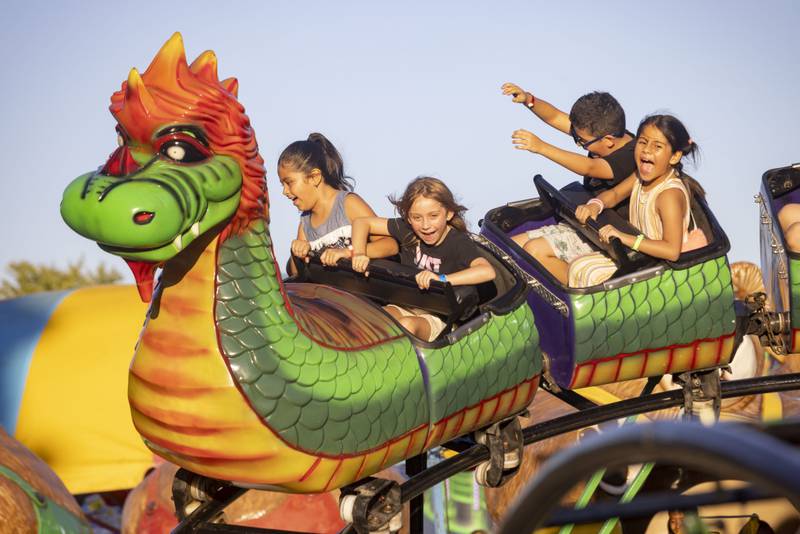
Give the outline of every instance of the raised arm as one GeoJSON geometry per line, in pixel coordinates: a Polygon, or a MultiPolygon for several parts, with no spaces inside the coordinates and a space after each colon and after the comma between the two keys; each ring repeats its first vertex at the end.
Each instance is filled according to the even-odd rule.
{"type": "Polygon", "coordinates": [[[511,95],[513,102],[522,104],[543,121],[554,128],[564,133],[570,133],[570,124],[569,115],[565,113],[546,101],[536,97],[515,84],[511,83],[505,83],[502,87],[502,91],[504,95],[511,95]]]}
{"type": "Polygon", "coordinates": [[[608,162],[600,158],[592,158],[562,149],[541,140],[538,136],[524,129],[518,129],[512,135],[512,142],[518,150],[526,150],[543,156],[571,171],[579,175],[611,180],[614,172],[608,162]]]}

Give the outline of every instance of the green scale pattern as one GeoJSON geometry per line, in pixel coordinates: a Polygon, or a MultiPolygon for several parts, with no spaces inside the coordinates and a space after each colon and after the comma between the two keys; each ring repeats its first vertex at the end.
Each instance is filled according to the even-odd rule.
{"type": "Polygon", "coordinates": [[[524,302],[512,312],[501,316],[491,315],[491,319],[476,332],[465,336],[454,344],[438,349],[420,349],[429,370],[432,404],[432,418],[434,422],[502,392],[541,373],[542,357],[539,345],[539,338],[530,307],[524,302]]]}
{"type": "Polygon", "coordinates": [[[719,337],[733,332],[735,328],[734,298],[730,269],[726,257],[722,256],[681,270],[668,270],[658,276],[615,289],[571,296],[571,301],[575,325],[575,356],[578,364],[595,359],[636,352],[645,349],[687,344],[699,339],[719,337]]]}
{"type": "Polygon", "coordinates": [[[263,225],[259,222],[252,232],[227,239],[219,248],[217,277],[216,320],[222,349],[236,380],[250,403],[269,426],[288,442],[304,450],[330,455],[353,454],[374,448],[421,425],[436,421],[497,394],[539,374],[543,366],[532,312],[525,302],[508,315],[494,316],[477,331],[446,347],[419,349],[429,371],[431,412],[415,349],[408,339],[398,339],[358,351],[339,351],[317,345],[299,330],[285,307],[271,254],[271,240],[263,225]]]}
{"type": "Polygon", "coordinates": [[[789,265],[790,300],[791,326],[794,329],[800,329],[800,260],[789,257],[788,261],[789,265]]]}
{"type": "Polygon", "coordinates": [[[329,455],[352,454],[374,448],[429,421],[424,384],[414,349],[408,340],[401,338],[360,351],[340,351],[319,346],[301,332],[286,309],[271,253],[271,240],[262,222],[253,231],[226,240],[219,249],[217,277],[216,318],[221,346],[236,380],[250,403],[271,429],[289,443],[307,451],[329,455]]]}

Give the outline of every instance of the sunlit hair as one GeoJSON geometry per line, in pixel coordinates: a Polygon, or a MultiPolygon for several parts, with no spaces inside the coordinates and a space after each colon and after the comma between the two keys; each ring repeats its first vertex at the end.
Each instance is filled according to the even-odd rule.
{"type": "Polygon", "coordinates": [[[112,95],[110,109],[125,134],[135,142],[145,145],[151,144],[154,132],[172,124],[189,124],[201,127],[206,136],[210,148],[215,154],[228,156],[238,161],[243,177],[240,204],[229,225],[221,235],[224,239],[231,232],[240,233],[253,219],[268,218],[268,200],[265,184],[265,170],[249,120],[237,99],[238,83],[234,77],[219,81],[217,74],[217,59],[212,51],[203,52],[189,67],[186,60],[183,42],[179,33],[175,33],[158,52],[144,74],[140,75],[135,68],[130,71],[127,81],[123,82],[120,90],[112,95]]]}
{"type": "MultiPolygon", "coordinates": [[[[686,128],[679,119],[671,115],[661,114],[655,114],[646,117],[641,121],[637,130],[637,138],[641,135],[645,127],[652,126],[659,130],[669,143],[672,152],[681,151],[683,157],[690,157],[695,164],[699,157],[699,147],[691,138],[686,128]]],[[[700,197],[705,197],[705,192],[702,186],[694,179],[683,172],[683,163],[682,158],[674,167],[677,174],[684,182],[692,195],[696,195],[700,197]]]]}
{"type": "Polygon", "coordinates": [[[616,137],[624,136],[626,129],[626,123],[625,112],[617,100],[609,93],[596,91],[581,96],[573,105],[570,111],[569,116],[572,127],[588,131],[593,136],[610,135],[616,137]]]}
{"type": "Polygon", "coordinates": [[[311,133],[305,141],[296,141],[290,144],[280,155],[278,161],[278,167],[285,166],[292,170],[309,174],[315,169],[319,169],[325,183],[338,190],[353,191],[352,179],[344,174],[343,161],[339,152],[327,138],[320,133],[311,133]]]}
{"type": "Polygon", "coordinates": [[[457,203],[450,189],[440,179],[421,176],[411,181],[403,194],[399,199],[392,196],[388,197],[389,201],[394,205],[398,213],[404,220],[408,221],[408,213],[414,201],[421,196],[439,202],[447,210],[454,214],[448,224],[460,231],[466,231],[467,229],[464,217],[467,208],[457,203]]]}

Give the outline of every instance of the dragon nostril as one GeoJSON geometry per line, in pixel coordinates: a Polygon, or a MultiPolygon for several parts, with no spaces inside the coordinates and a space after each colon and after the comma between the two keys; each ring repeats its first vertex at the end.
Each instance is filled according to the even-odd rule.
{"type": "Polygon", "coordinates": [[[133,214],[133,222],[139,225],[143,225],[147,224],[151,222],[155,216],[155,213],[146,211],[141,211],[133,214]]]}

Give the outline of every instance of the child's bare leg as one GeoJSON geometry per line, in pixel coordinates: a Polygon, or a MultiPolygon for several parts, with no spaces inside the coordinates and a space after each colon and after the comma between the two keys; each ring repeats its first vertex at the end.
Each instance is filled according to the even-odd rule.
{"type": "Polygon", "coordinates": [[[537,238],[527,241],[524,245],[524,250],[533,257],[558,279],[561,283],[566,285],[568,280],[568,274],[569,264],[556,256],[549,242],[543,238],[537,238]]]}
{"type": "Polygon", "coordinates": [[[790,251],[796,252],[800,252],[800,221],[789,226],[785,233],[786,242],[788,247],[790,251]]]}
{"type": "Polygon", "coordinates": [[[788,248],[792,251],[800,251],[800,204],[792,203],[783,207],[778,214],[779,221],[784,233],[788,248]]]}
{"type": "Polygon", "coordinates": [[[430,335],[430,326],[427,320],[414,316],[403,315],[401,311],[394,306],[385,306],[384,309],[407,330],[413,335],[421,339],[427,340],[430,335]]]}
{"type": "Polygon", "coordinates": [[[400,310],[394,306],[388,306],[388,305],[383,307],[384,310],[390,314],[393,318],[399,322],[400,322],[403,317],[404,317],[400,310]]]}
{"type": "Polygon", "coordinates": [[[424,340],[428,340],[430,336],[430,326],[427,320],[419,317],[411,316],[405,316],[399,319],[399,321],[402,326],[416,337],[424,340]]]}
{"type": "Polygon", "coordinates": [[[526,232],[524,233],[515,235],[511,237],[512,240],[521,247],[525,247],[523,246],[530,240],[528,237],[528,233],[526,232]]]}

